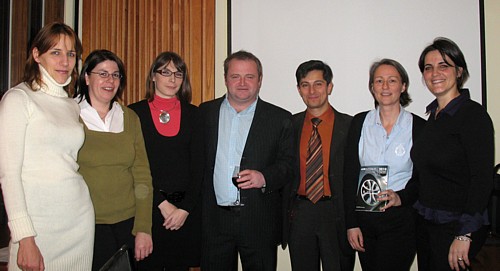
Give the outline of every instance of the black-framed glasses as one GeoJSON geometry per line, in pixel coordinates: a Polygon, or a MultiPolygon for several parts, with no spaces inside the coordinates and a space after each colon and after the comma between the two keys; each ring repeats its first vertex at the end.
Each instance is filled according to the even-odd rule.
{"type": "Polygon", "coordinates": [[[160,70],[156,70],[155,73],[157,73],[165,77],[169,77],[173,75],[174,75],[175,78],[182,79],[184,77],[184,73],[179,71],[175,72],[173,72],[168,69],[164,69],[160,70]]]}
{"type": "Polygon", "coordinates": [[[99,72],[89,72],[87,73],[96,74],[100,76],[98,77],[105,78],[109,78],[110,75],[113,79],[119,80],[123,77],[120,73],[116,72],[117,73],[111,73],[111,74],[105,71],[101,71],[99,72]]]}

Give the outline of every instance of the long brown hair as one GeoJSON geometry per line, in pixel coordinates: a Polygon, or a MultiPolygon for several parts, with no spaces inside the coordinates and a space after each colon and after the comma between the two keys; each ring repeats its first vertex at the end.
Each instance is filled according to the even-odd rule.
{"type": "Polygon", "coordinates": [[[58,43],[62,35],[69,37],[73,44],[76,54],[76,63],[71,74],[72,80],[70,84],[64,87],[64,88],[71,96],[74,91],[77,77],[78,77],[78,61],[81,57],[82,53],[82,44],[78,37],[72,28],[65,24],[60,22],[54,22],[46,25],[41,29],[35,37],[30,48],[28,57],[26,62],[24,75],[22,81],[27,83],[33,91],[36,91],[35,85],[41,86],[43,83],[41,77],[41,72],[38,65],[33,56],[33,49],[37,48],[40,55],[45,53],[58,43]]]}

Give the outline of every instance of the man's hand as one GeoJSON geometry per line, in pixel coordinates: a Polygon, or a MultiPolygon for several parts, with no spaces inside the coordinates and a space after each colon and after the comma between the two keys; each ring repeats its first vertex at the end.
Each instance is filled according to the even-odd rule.
{"type": "Polygon", "coordinates": [[[238,180],[239,184],[238,185],[239,188],[244,189],[258,188],[259,189],[265,186],[266,182],[264,177],[262,173],[256,170],[253,170],[247,169],[242,171],[241,171],[239,175],[240,177],[238,180]]]}

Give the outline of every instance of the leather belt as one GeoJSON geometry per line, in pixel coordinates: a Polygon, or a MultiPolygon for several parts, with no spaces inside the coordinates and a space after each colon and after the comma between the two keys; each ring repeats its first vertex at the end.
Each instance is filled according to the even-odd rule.
{"type": "MultiPolygon", "coordinates": [[[[305,195],[301,195],[297,194],[296,197],[297,199],[302,200],[308,200],[310,199],[306,196],[305,195]]],[[[325,201],[330,200],[333,198],[330,196],[323,196],[317,201],[325,201]]]]}

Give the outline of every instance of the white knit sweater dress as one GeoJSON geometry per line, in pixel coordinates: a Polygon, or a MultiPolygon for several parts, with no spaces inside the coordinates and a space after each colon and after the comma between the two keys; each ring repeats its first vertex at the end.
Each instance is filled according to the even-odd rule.
{"type": "Polygon", "coordinates": [[[11,235],[8,271],[20,270],[17,265],[17,254],[20,240],[26,237],[35,236],[35,241],[42,254],[47,271],[58,270],[91,270],[94,234],[94,212],[86,183],[78,172],[78,166],[76,162],[78,152],[84,140],[83,126],[79,121],[79,107],[67,94],[63,88],[70,80],[64,84],[57,84],[40,65],[42,72],[42,80],[47,84],[34,93],[26,84],[22,83],[8,90],[0,102],[0,181],[3,191],[11,235]]]}

